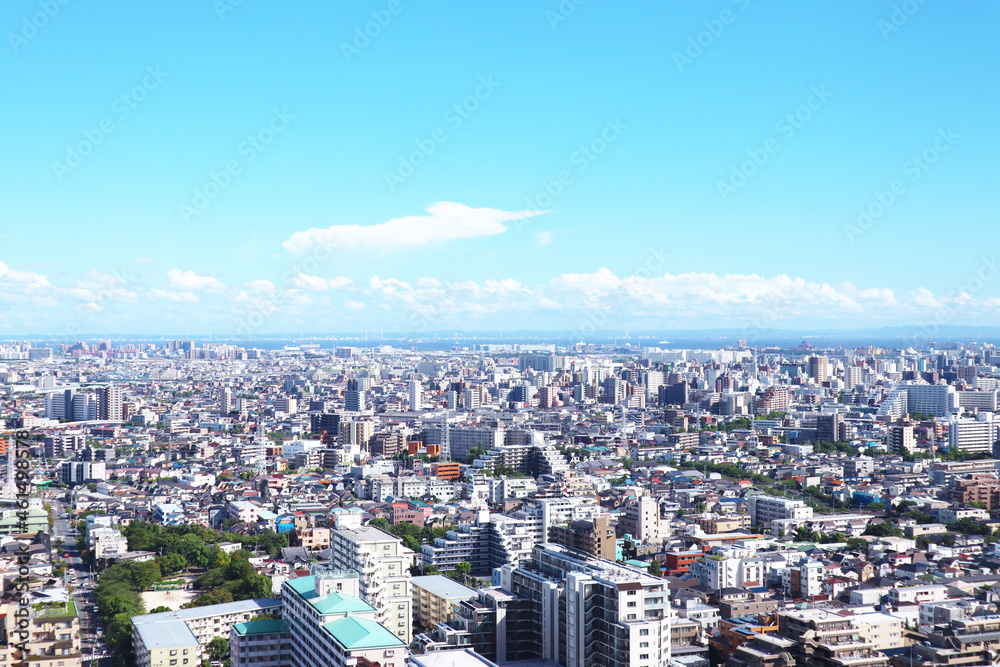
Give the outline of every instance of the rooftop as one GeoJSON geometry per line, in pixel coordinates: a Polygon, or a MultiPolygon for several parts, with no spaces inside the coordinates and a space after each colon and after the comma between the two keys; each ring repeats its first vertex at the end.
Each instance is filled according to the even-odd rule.
{"type": "Polygon", "coordinates": [[[132,619],[134,625],[138,629],[143,626],[155,626],[175,621],[185,622],[191,620],[234,613],[258,611],[262,612],[280,607],[281,603],[277,600],[269,598],[256,598],[258,599],[247,600],[208,606],[137,616],[132,619]]]}
{"type": "Polygon", "coordinates": [[[412,584],[428,591],[435,595],[445,598],[466,598],[476,596],[477,591],[466,586],[444,575],[429,575],[425,576],[412,577],[412,584]]]}
{"type": "Polygon", "coordinates": [[[324,624],[323,628],[340,644],[349,650],[389,647],[404,647],[405,643],[380,624],[372,620],[354,617],[347,617],[324,624]]]}
{"type": "Polygon", "coordinates": [[[236,624],[233,627],[237,634],[244,636],[249,636],[267,634],[274,634],[289,633],[289,628],[287,622],[283,619],[268,619],[236,624]]]}

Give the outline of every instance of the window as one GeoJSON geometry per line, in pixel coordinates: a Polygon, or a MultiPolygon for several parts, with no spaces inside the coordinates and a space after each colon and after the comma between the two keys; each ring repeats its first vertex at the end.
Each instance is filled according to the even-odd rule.
{"type": "Polygon", "coordinates": [[[633,608],[637,606],[637,602],[635,601],[629,601],[627,605],[629,608],[633,608]]]}
{"type": "Polygon", "coordinates": [[[176,656],[178,652],[176,649],[175,650],[171,650],[169,654],[171,656],[176,656]]]}
{"type": "Polygon", "coordinates": [[[627,595],[632,596],[636,595],[638,591],[632,590],[628,591],[627,590],[627,595]]]}
{"type": "Polygon", "coordinates": [[[636,614],[628,614],[627,616],[627,620],[635,620],[636,618],[636,614]]]}
{"type": "Polygon", "coordinates": [[[640,629],[640,633],[639,631],[640,636],[648,636],[649,634],[649,630],[647,629],[640,629]]]}
{"type": "Polygon", "coordinates": [[[648,648],[649,643],[647,642],[641,642],[639,646],[641,647],[639,648],[648,648]]]}
{"type": "Polygon", "coordinates": [[[648,660],[648,654],[641,654],[640,656],[640,660],[648,660]]]}

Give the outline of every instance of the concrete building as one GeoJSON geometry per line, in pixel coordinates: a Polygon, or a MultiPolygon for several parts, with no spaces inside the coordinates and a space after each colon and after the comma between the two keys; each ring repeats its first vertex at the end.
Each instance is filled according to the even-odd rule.
{"type": "MultiPolygon", "coordinates": [[[[519,566],[504,565],[499,574],[502,589],[513,593],[521,602],[507,609],[507,622],[518,627],[517,638],[518,649],[537,659],[547,659],[568,667],[665,666],[671,660],[671,618],[667,582],[644,571],[576,552],[557,545],[537,545],[529,561],[519,566]]],[[[505,662],[508,658],[502,654],[496,662],[505,662]]]]}
{"type": "Polygon", "coordinates": [[[748,498],[748,507],[751,518],[751,525],[769,527],[772,521],[786,519],[807,519],[813,517],[813,509],[801,500],[765,495],[755,495],[748,498]]]}
{"type": "Polygon", "coordinates": [[[430,628],[440,623],[446,622],[457,615],[457,610],[462,601],[476,598],[478,592],[444,575],[425,576],[413,577],[412,582],[414,594],[413,599],[414,622],[425,628],[430,628]]]}
{"type": "Polygon", "coordinates": [[[367,526],[353,529],[337,528],[331,532],[331,568],[360,572],[360,597],[376,610],[375,620],[387,628],[408,645],[412,638],[412,580],[409,569],[414,563],[414,552],[404,547],[400,539],[376,528],[367,526]]]}
{"type": "MultiPolygon", "coordinates": [[[[352,667],[377,664],[383,667],[404,667],[408,653],[405,643],[393,632],[377,621],[378,610],[358,597],[364,577],[353,571],[336,570],[323,566],[313,565],[310,576],[285,581],[282,588],[283,609],[282,618],[287,623],[290,652],[288,659],[290,667],[313,667],[317,665],[329,665],[333,667],[352,667]]],[[[255,667],[256,663],[249,662],[232,667],[255,667]]]]}
{"type": "Polygon", "coordinates": [[[571,522],[564,526],[552,526],[549,530],[549,541],[588,553],[599,558],[612,561],[616,561],[616,534],[608,515],[602,515],[592,520],[580,520],[571,522]]]}
{"type": "Polygon", "coordinates": [[[281,612],[281,601],[267,598],[255,599],[133,617],[133,643],[137,667],[164,667],[190,665],[199,665],[207,655],[205,650],[210,641],[215,638],[229,639],[232,626],[238,623],[246,623],[259,614],[281,612]],[[184,663],[185,658],[191,662],[184,663]]]}
{"type": "Polygon", "coordinates": [[[655,499],[649,496],[641,496],[636,502],[629,505],[624,508],[619,521],[620,530],[625,534],[629,534],[639,541],[645,543],[658,543],[670,536],[670,523],[661,518],[659,505],[655,499]]]}

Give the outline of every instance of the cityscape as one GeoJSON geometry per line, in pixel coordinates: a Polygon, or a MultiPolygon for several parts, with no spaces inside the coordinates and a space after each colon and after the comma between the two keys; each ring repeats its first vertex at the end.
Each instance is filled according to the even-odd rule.
{"type": "Polygon", "coordinates": [[[0,641],[0,667],[971,667],[1000,664],[1000,283],[996,244],[1000,138],[1000,8],[986,0],[765,3],[758,0],[621,4],[594,0],[267,2],[244,0],[175,0],[151,3],[8,0],[0,4],[0,126],[0,641]]]}

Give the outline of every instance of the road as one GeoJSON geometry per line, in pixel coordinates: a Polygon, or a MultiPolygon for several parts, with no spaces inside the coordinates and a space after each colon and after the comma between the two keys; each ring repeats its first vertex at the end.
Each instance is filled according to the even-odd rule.
{"type": "Polygon", "coordinates": [[[91,585],[92,574],[83,563],[76,545],[77,533],[70,528],[67,510],[62,500],[49,499],[53,509],[53,539],[62,539],[63,545],[55,557],[64,561],[67,566],[64,582],[67,587],[73,587],[72,599],[76,602],[80,624],[80,633],[84,667],[110,667],[111,661],[102,637],[98,640],[96,632],[102,624],[98,615],[91,611],[94,601],[91,585]],[[98,654],[95,660],[95,649],[98,654]]]}

